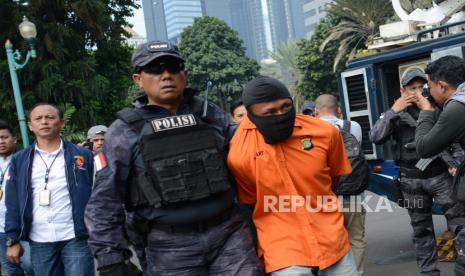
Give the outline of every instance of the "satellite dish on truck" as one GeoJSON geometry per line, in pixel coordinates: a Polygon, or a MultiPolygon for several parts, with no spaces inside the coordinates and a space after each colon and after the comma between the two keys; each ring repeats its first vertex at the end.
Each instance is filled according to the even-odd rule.
{"type": "MultiPolygon", "coordinates": [[[[437,4],[432,0],[432,8],[422,9],[418,8],[408,14],[401,5],[399,0],[391,0],[395,12],[402,21],[380,25],[380,35],[374,39],[372,45],[368,45],[368,49],[384,50],[388,50],[413,43],[418,42],[417,33],[426,30],[435,28],[447,24],[458,22],[465,20],[465,11],[463,11],[465,4],[465,0],[445,0],[437,4]]],[[[455,25],[447,29],[448,34],[458,33],[464,31],[465,24],[455,25]]],[[[442,36],[439,31],[429,33],[428,39],[434,39],[442,36]]]]}
{"type": "Polygon", "coordinates": [[[461,11],[464,6],[465,8],[465,1],[461,0],[445,0],[438,4],[432,1],[433,7],[426,9],[416,9],[409,14],[403,9],[400,3],[400,0],[391,0],[394,10],[399,17],[403,21],[412,21],[423,22],[425,26],[441,25],[447,23],[451,23],[459,21],[465,19],[465,12],[461,11]]]}

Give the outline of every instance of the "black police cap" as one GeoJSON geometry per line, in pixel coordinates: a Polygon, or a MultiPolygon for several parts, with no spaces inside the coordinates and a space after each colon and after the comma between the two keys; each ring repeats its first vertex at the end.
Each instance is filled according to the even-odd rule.
{"type": "Polygon", "coordinates": [[[132,56],[132,61],[133,67],[142,67],[160,58],[169,56],[178,59],[184,63],[184,59],[181,54],[178,47],[170,42],[158,41],[152,41],[139,45],[135,51],[132,56]]]}

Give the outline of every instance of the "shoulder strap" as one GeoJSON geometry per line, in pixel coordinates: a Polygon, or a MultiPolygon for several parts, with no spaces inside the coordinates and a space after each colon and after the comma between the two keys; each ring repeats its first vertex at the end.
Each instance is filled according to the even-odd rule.
{"type": "Polygon", "coordinates": [[[351,124],[350,121],[346,120],[343,120],[343,125],[342,129],[347,132],[350,133],[351,124]]]}
{"type": "Polygon", "coordinates": [[[201,117],[203,112],[204,101],[205,101],[203,97],[199,96],[193,96],[192,99],[192,109],[195,115],[201,117]]]}
{"type": "Polygon", "coordinates": [[[134,109],[132,108],[124,108],[116,113],[116,118],[120,119],[130,126],[137,134],[140,134],[145,122],[144,118],[134,109]]]}

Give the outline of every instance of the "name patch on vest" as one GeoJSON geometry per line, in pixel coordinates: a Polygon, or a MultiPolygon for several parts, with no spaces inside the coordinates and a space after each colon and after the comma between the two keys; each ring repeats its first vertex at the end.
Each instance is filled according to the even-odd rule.
{"type": "Polygon", "coordinates": [[[169,117],[158,119],[152,120],[151,122],[154,132],[158,132],[172,129],[186,127],[196,125],[197,123],[193,114],[188,114],[186,115],[181,115],[169,117]]]}

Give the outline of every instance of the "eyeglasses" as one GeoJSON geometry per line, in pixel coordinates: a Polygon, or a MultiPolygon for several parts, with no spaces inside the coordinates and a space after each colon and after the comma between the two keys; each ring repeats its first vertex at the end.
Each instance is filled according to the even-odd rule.
{"type": "Polygon", "coordinates": [[[161,63],[150,64],[139,69],[141,70],[138,71],[142,71],[148,74],[158,75],[163,73],[166,69],[169,73],[173,74],[176,74],[183,70],[184,70],[184,63],[176,62],[175,63],[171,62],[170,63],[160,62],[161,63]]]}

